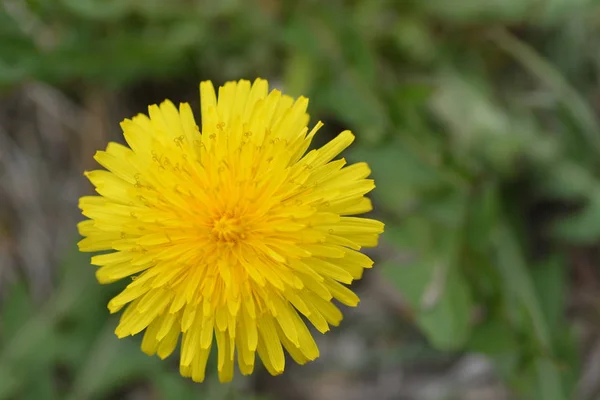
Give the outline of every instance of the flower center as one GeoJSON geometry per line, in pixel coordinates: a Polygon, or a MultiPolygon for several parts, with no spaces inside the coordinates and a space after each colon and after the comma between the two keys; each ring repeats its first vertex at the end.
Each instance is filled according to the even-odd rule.
{"type": "Polygon", "coordinates": [[[214,219],[213,223],[212,232],[215,239],[220,242],[236,242],[240,239],[242,239],[246,236],[240,220],[239,218],[226,215],[224,215],[214,219]]]}

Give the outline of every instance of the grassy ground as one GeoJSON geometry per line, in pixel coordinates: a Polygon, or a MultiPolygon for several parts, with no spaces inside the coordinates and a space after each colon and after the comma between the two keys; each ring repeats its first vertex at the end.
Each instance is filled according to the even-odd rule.
{"type": "Polygon", "coordinates": [[[600,394],[600,278],[598,267],[600,232],[600,126],[598,118],[600,61],[596,47],[600,24],[600,2],[594,0],[414,1],[359,0],[329,2],[157,0],[4,0],[0,10],[0,399],[233,399],[237,398],[358,399],[368,398],[425,400],[460,399],[596,399],[600,394]],[[201,386],[178,377],[176,357],[164,363],[142,354],[138,338],[119,340],[112,333],[117,322],[104,307],[119,286],[97,286],[88,256],[76,253],[77,198],[90,191],[81,171],[95,167],[91,155],[109,140],[120,140],[118,122],[165,98],[190,102],[198,110],[197,85],[201,79],[224,80],[263,76],[288,94],[309,96],[312,119],[326,122],[322,142],[344,128],[353,129],[358,141],[346,158],[369,161],[378,186],[373,195],[376,216],[387,223],[381,246],[371,251],[378,264],[356,286],[363,300],[357,310],[349,310],[340,328],[319,339],[322,359],[273,379],[263,372],[222,387],[213,376],[201,386]]]}

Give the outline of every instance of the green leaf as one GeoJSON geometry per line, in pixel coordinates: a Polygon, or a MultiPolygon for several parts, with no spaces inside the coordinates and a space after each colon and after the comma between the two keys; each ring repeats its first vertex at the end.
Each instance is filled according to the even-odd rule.
{"type": "Polygon", "coordinates": [[[454,2],[449,2],[442,0],[432,0],[421,3],[424,10],[435,16],[458,22],[464,22],[475,21],[479,22],[486,21],[506,22],[523,20],[531,16],[531,10],[535,4],[535,0],[521,0],[517,1],[499,0],[484,1],[478,0],[462,0],[454,2]]]}
{"type": "Polygon", "coordinates": [[[564,316],[566,300],[566,286],[567,282],[566,267],[564,260],[558,256],[554,256],[538,264],[531,270],[532,278],[538,297],[541,309],[547,322],[549,330],[553,332],[560,330],[564,327],[564,316]]]}
{"type": "Polygon", "coordinates": [[[421,298],[432,278],[432,272],[430,264],[426,263],[420,263],[414,262],[403,264],[388,262],[380,265],[380,270],[386,280],[396,287],[403,298],[410,304],[413,309],[419,308],[421,298]]]}
{"type": "Polygon", "coordinates": [[[132,364],[132,358],[125,359],[121,351],[123,347],[129,344],[125,341],[121,342],[114,334],[114,323],[110,320],[99,332],[94,341],[89,343],[89,347],[86,359],[82,364],[78,365],[78,373],[76,378],[72,385],[68,399],[74,400],[91,398],[103,391],[107,391],[111,389],[117,388],[123,383],[119,375],[116,376],[110,372],[112,369],[123,370],[123,367],[132,364]]]}
{"type": "Polygon", "coordinates": [[[16,371],[7,364],[0,364],[0,400],[10,399],[14,399],[16,394],[20,388],[24,385],[25,378],[21,376],[17,376],[16,371]]]}
{"type": "Polygon", "coordinates": [[[553,357],[553,346],[551,333],[541,306],[536,290],[515,236],[507,226],[503,225],[498,230],[494,238],[498,259],[498,266],[503,276],[505,288],[504,295],[509,298],[514,297],[516,305],[525,311],[526,319],[513,322],[524,325],[521,329],[529,333],[536,343],[536,353],[544,355],[542,359],[536,359],[533,365],[533,373],[536,380],[528,383],[536,384],[535,398],[542,400],[563,400],[565,396],[565,388],[560,378],[560,374],[555,364],[544,361],[549,357],[553,357]],[[552,382],[547,386],[543,386],[548,382],[552,382]]]}
{"type": "MultiPolygon", "coordinates": [[[[426,252],[433,244],[435,230],[435,226],[424,216],[418,214],[414,214],[405,218],[401,225],[391,224],[387,226],[383,234],[383,238],[394,246],[401,252],[419,255],[426,252]]],[[[414,269],[419,274],[423,269],[414,269]]],[[[407,269],[407,273],[413,269],[407,269]]],[[[399,265],[397,268],[401,268],[399,265]]]]}
{"type": "Polygon", "coordinates": [[[542,347],[549,349],[550,345],[550,333],[539,304],[539,301],[531,277],[527,268],[516,238],[506,226],[501,226],[494,237],[498,260],[498,267],[504,279],[505,290],[505,294],[508,298],[514,296],[519,304],[525,309],[529,317],[534,330],[533,333],[542,347]]]}
{"type": "Polygon", "coordinates": [[[158,374],[155,374],[155,378],[153,381],[153,385],[161,395],[161,398],[166,399],[190,399],[190,400],[199,398],[199,394],[202,390],[197,384],[184,380],[176,373],[162,373],[158,374]]]}
{"type": "Polygon", "coordinates": [[[501,378],[508,379],[516,373],[518,366],[520,353],[522,352],[522,344],[518,340],[512,327],[504,320],[499,316],[494,315],[489,317],[482,323],[475,326],[471,336],[466,346],[466,350],[487,355],[493,361],[495,369],[501,378]]]}
{"type": "Polygon", "coordinates": [[[388,126],[389,121],[383,105],[373,87],[367,85],[356,71],[350,70],[335,77],[323,94],[323,98],[319,100],[323,106],[352,128],[359,139],[372,144],[378,143],[383,137],[388,126]]]}
{"type": "Polygon", "coordinates": [[[401,215],[418,206],[423,199],[422,195],[426,192],[435,190],[443,186],[444,182],[438,170],[417,157],[414,153],[407,150],[397,141],[393,141],[386,146],[372,148],[362,147],[357,147],[350,149],[350,158],[356,160],[367,161],[372,170],[372,175],[376,182],[378,187],[373,193],[373,197],[381,207],[390,212],[401,215]]]}
{"type": "Polygon", "coordinates": [[[464,221],[463,209],[465,209],[468,199],[468,193],[460,187],[450,187],[435,193],[430,193],[427,200],[419,210],[429,218],[429,219],[446,227],[460,228],[464,221]]]}
{"type": "Polygon", "coordinates": [[[69,11],[75,14],[79,17],[91,20],[114,20],[124,16],[129,11],[134,7],[134,2],[125,0],[114,0],[110,1],[104,0],[61,0],[62,5],[69,11]]]}
{"type": "Polygon", "coordinates": [[[52,366],[48,363],[43,364],[29,363],[32,367],[28,372],[29,375],[36,378],[31,380],[32,384],[27,385],[23,390],[23,394],[18,398],[24,400],[37,400],[41,399],[48,400],[58,399],[58,397],[55,388],[55,380],[52,371],[52,366]]]}
{"type": "MultiPolygon", "coordinates": [[[[416,313],[417,324],[428,338],[432,345],[441,350],[456,350],[462,347],[469,337],[471,329],[471,315],[473,307],[470,289],[460,273],[457,262],[458,251],[461,244],[461,236],[448,229],[436,229],[432,227],[425,235],[412,261],[405,264],[398,264],[390,262],[382,266],[381,270],[387,280],[398,288],[399,292],[408,302],[416,313]]],[[[403,237],[400,230],[392,230],[388,236],[397,239],[396,244],[403,237]]]]}
{"type": "Polygon", "coordinates": [[[369,40],[371,32],[367,29],[361,30],[354,20],[354,15],[344,19],[340,19],[337,13],[328,13],[327,23],[335,27],[337,35],[345,61],[356,73],[360,77],[362,82],[367,86],[374,87],[377,83],[377,71],[376,54],[373,50],[373,46],[369,40]]]}
{"type": "Polygon", "coordinates": [[[22,281],[17,281],[8,288],[6,296],[2,300],[2,306],[0,309],[0,337],[6,340],[12,338],[34,312],[33,303],[29,295],[26,284],[22,281]]]}
{"type": "Polygon", "coordinates": [[[313,58],[303,52],[297,51],[290,56],[287,63],[286,73],[284,79],[284,85],[286,93],[295,96],[304,95],[306,96],[311,91],[313,82],[315,78],[315,71],[313,67],[313,58]]]}
{"type": "Polygon", "coordinates": [[[431,304],[422,304],[417,320],[420,326],[426,333],[431,343],[437,348],[443,350],[459,350],[464,344],[470,335],[471,327],[470,321],[472,308],[472,301],[469,288],[460,275],[451,272],[444,283],[438,283],[437,279],[443,279],[434,276],[422,300],[426,303],[431,299],[431,304]]]}
{"type": "Polygon", "coordinates": [[[407,53],[418,62],[430,62],[434,60],[436,55],[437,45],[431,32],[426,20],[420,18],[416,18],[412,16],[406,16],[398,19],[393,28],[392,34],[398,48],[407,53]]]}
{"type": "Polygon", "coordinates": [[[542,56],[537,50],[502,28],[497,28],[491,36],[492,40],[503,50],[513,57],[544,86],[552,92],[556,100],[561,103],[579,125],[581,138],[589,149],[593,151],[596,158],[600,153],[600,127],[593,109],[587,100],[574,88],[570,84],[555,66],[542,56]]]}
{"type": "Polygon", "coordinates": [[[323,50],[324,44],[318,35],[319,31],[313,28],[316,23],[313,18],[303,19],[298,16],[291,19],[285,27],[283,31],[283,37],[287,45],[292,49],[303,53],[310,57],[315,62],[319,62],[323,57],[323,50]]]}
{"type": "Polygon", "coordinates": [[[561,400],[566,398],[563,387],[561,375],[555,363],[550,360],[544,358],[540,358],[535,362],[535,367],[537,374],[537,389],[536,391],[538,400],[547,400],[552,399],[561,400]]]}
{"type": "Polygon", "coordinates": [[[555,223],[553,228],[553,232],[556,236],[574,243],[590,245],[596,243],[600,235],[600,196],[595,195],[585,207],[581,211],[574,213],[555,223]]]}
{"type": "MultiPolygon", "coordinates": [[[[125,386],[138,379],[142,379],[158,369],[162,368],[165,361],[161,361],[158,357],[151,357],[142,352],[140,348],[139,338],[131,338],[119,339],[112,332],[103,337],[99,337],[99,343],[105,343],[109,345],[105,355],[104,352],[92,352],[89,361],[90,370],[86,373],[81,382],[77,387],[87,393],[92,393],[97,396],[103,395],[119,388],[125,386]],[[102,374],[94,374],[93,369],[95,361],[101,362],[102,374]],[[90,383],[91,387],[86,386],[90,383]]],[[[74,400],[78,399],[78,392],[74,392],[72,399],[74,400]]],[[[101,347],[96,348],[101,350],[101,347]]]]}
{"type": "Polygon", "coordinates": [[[473,332],[468,344],[469,350],[492,356],[496,356],[513,353],[517,349],[518,345],[514,331],[507,323],[507,321],[503,321],[497,318],[492,317],[474,327],[473,332]]]}
{"type": "Polygon", "coordinates": [[[469,201],[468,217],[466,230],[466,238],[470,246],[476,250],[486,252],[490,247],[490,242],[489,238],[493,235],[493,232],[496,227],[499,216],[499,208],[500,202],[498,186],[495,182],[489,181],[484,183],[479,188],[475,188],[469,201]]]}

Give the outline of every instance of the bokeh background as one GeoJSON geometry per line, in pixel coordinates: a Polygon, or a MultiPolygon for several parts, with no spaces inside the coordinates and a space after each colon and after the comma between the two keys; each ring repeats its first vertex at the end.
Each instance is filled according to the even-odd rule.
{"type": "Polygon", "coordinates": [[[592,400],[600,397],[600,94],[600,2],[595,0],[305,0],[0,0],[0,399],[137,399],[458,400],[592,400]],[[370,162],[376,182],[374,215],[387,223],[379,248],[367,250],[377,263],[355,287],[362,300],[358,308],[347,311],[341,327],[318,337],[322,358],[303,367],[289,366],[283,376],[272,378],[261,368],[251,377],[237,376],[232,384],[220,385],[213,374],[201,386],[178,376],[176,354],[163,363],[140,352],[140,337],[117,340],[113,333],[118,317],[109,315],[105,304],[122,286],[98,286],[87,254],[77,254],[78,197],[93,190],[81,173],[96,166],[91,155],[111,140],[122,141],[118,122],[166,98],[191,102],[197,112],[199,80],[224,81],[261,76],[289,94],[309,96],[312,121],[324,120],[321,143],[347,127],[355,132],[358,140],[345,157],[370,162]]]}

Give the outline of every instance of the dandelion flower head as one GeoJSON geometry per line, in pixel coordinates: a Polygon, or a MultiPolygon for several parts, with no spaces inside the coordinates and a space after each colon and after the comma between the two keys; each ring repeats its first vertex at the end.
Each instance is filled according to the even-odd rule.
{"type": "Polygon", "coordinates": [[[201,383],[211,349],[216,346],[219,381],[232,380],[235,361],[244,376],[253,373],[256,353],[271,375],[283,373],[285,363],[284,348],[299,365],[319,357],[319,351],[305,320],[322,333],[339,324],[343,315],[332,299],[348,306],[356,306],[360,300],[346,285],[362,277],[363,269],[372,267],[371,259],[359,251],[362,247],[375,246],[384,225],[379,221],[354,216],[372,210],[371,201],[364,196],[375,187],[366,163],[347,165],[345,159],[335,159],[355,138],[348,130],[320,148],[307,151],[321,123],[308,130],[307,98],[294,99],[276,90],[269,92],[267,81],[258,78],[253,84],[245,80],[227,83],[216,92],[210,81],[200,83],[201,128],[196,124],[190,105],[183,103],[177,108],[169,101],[150,106],[148,111],[120,123],[128,146],[110,142],[105,151],[98,151],[94,159],[106,169],[85,172],[99,195],[81,197],[79,205],[87,219],[79,224],[81,251],[104,253],[91,257],[98,281],[104,284],[130,277],[130,284],[107,304],[111,314],[124,309],[115,333],[119,338],[143,332],[142,351],[165,358],[174,352],[181,336],[180,374],[201,383]]]}

